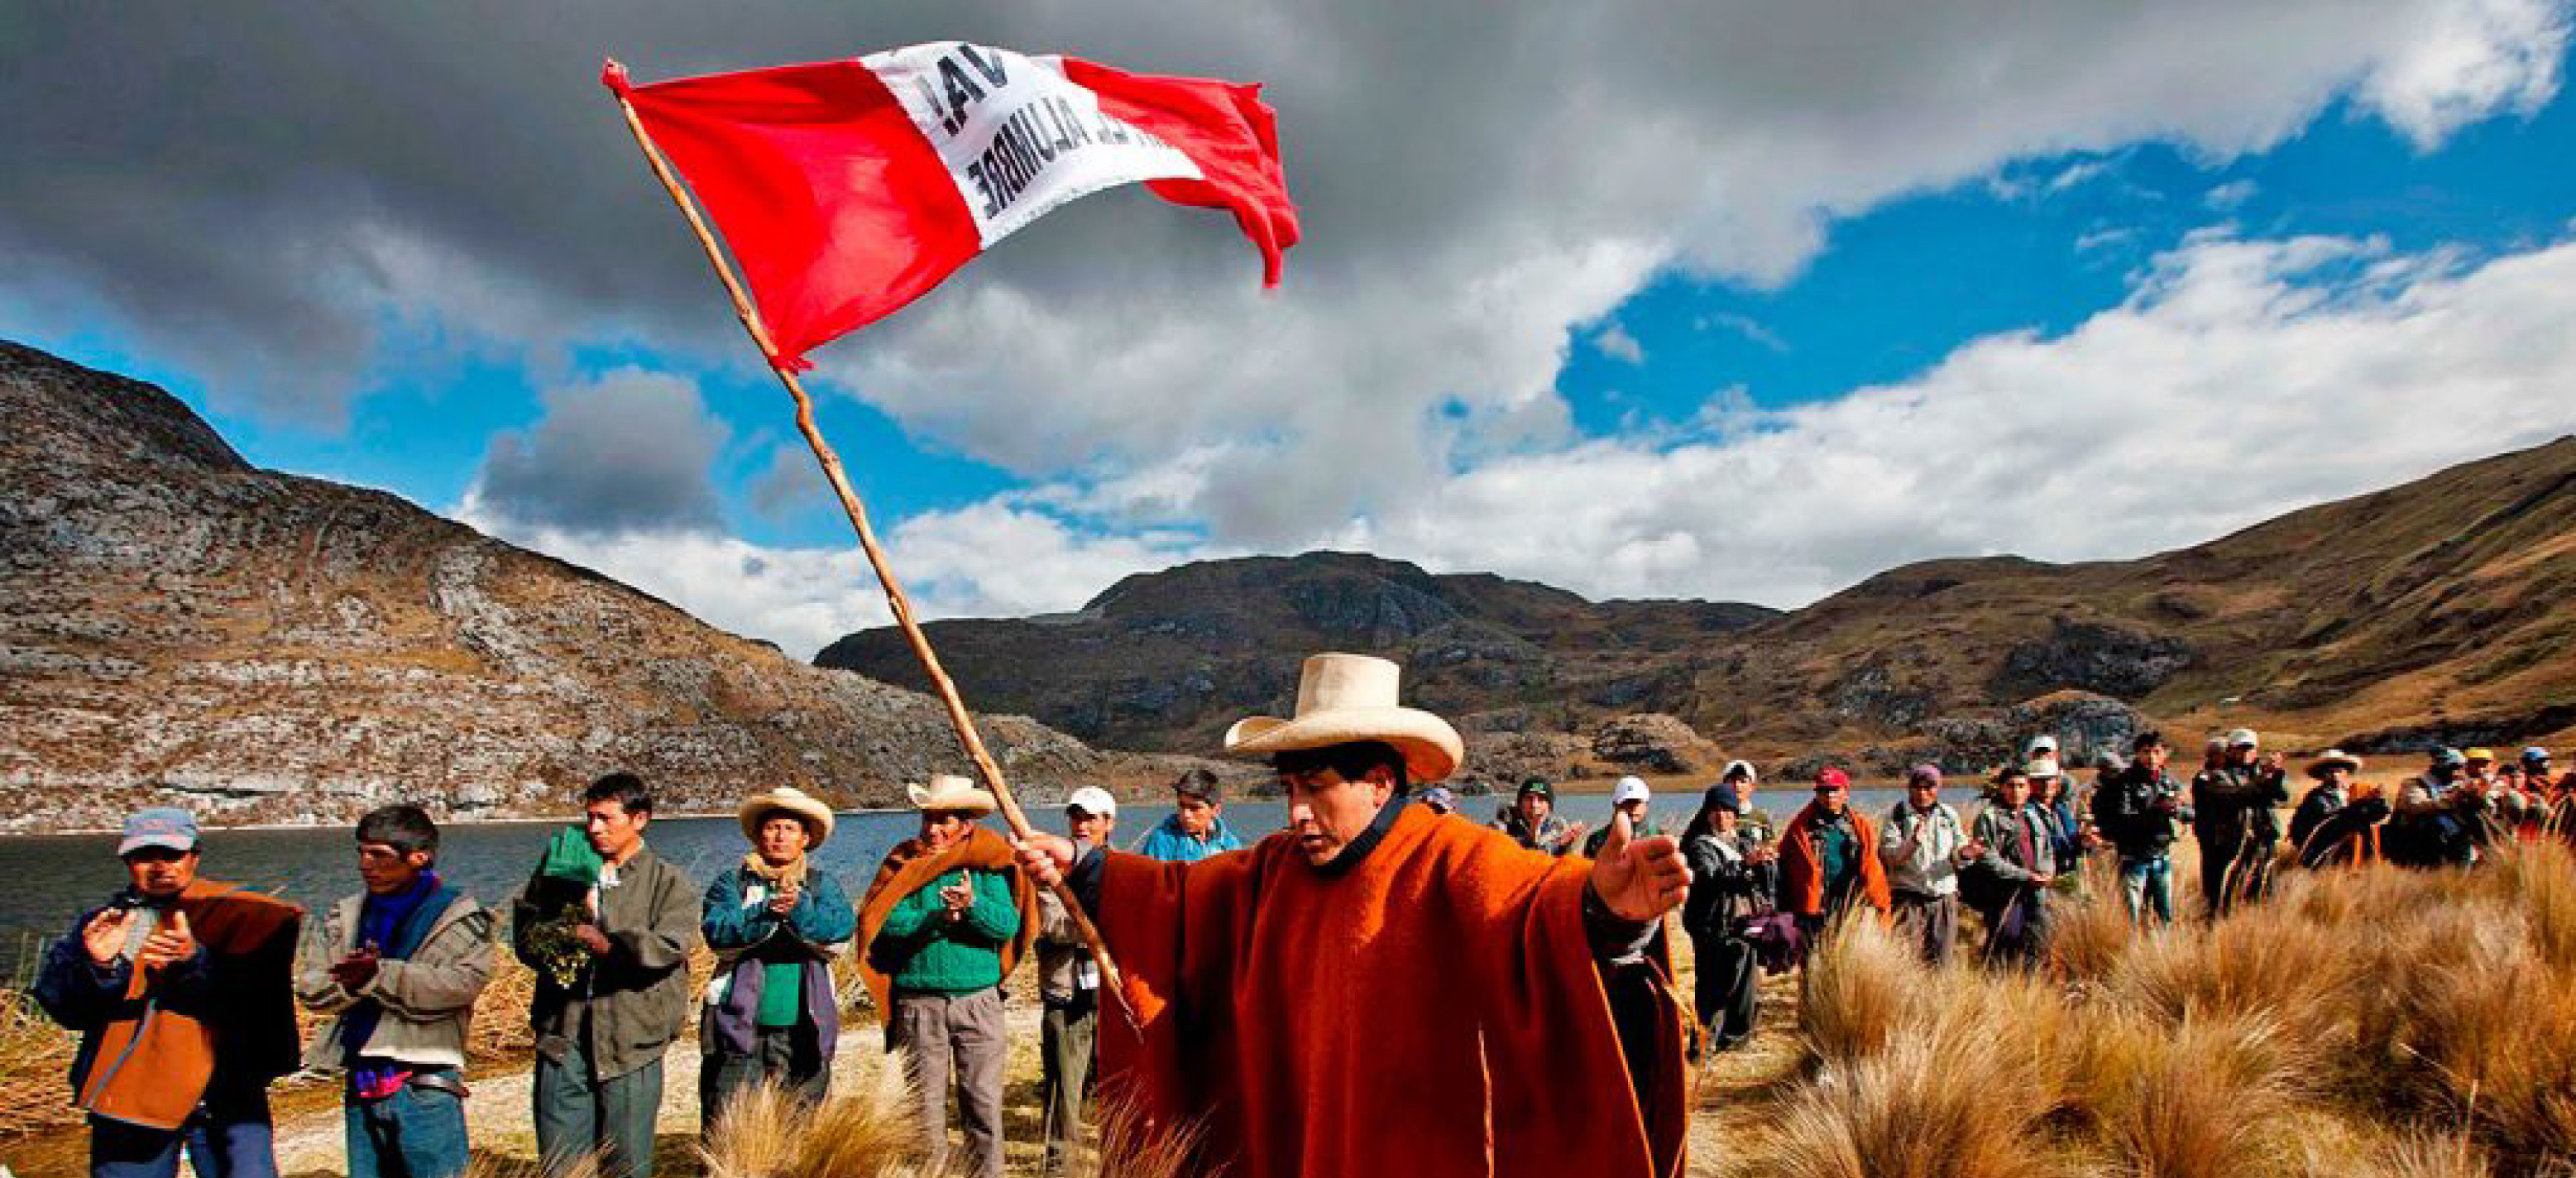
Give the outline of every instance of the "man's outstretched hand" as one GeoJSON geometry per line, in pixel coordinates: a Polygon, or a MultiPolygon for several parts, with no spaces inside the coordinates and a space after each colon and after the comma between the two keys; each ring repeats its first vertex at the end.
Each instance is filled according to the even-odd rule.
{"type": "Polygon", "coordinates": [[[1631,818],[1624,812],[1616,812],[1591,874],[1590,886],[1612,912],[1627,920],[1643,922],[1658,918],[1684,902],[1689,884],[1689,871],[1676,839],[1665,835],[1636,841],[1631,818]]]}
{"type": "Polygon", "coordinates": [[[1041,831],[1032,831],[1026,838],[1015,842],[1016,857],[1022,870],[1041,888],[1052,890],[1072,864],[1075,849],[1070,840],[1041,831]]]}

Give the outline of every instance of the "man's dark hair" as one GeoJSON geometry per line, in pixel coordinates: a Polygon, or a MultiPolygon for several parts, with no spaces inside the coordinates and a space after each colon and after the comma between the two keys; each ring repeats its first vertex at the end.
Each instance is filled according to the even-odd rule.
{"type": "Polygon", "coordinates": [[[1184,772],[1173,784],[1173,788],[1179,796],[1196,798],[1211,805],[1221,805],[1223,801],[1221,781],[1214,772],[1203,767],[1195,767],[1184,772]]]}
{"type": "Polygon", "coordinates": [[[583,792],[583,803],[587,805],[604,802],[616,802],[627,815],[650,814],[654,808],[652,795],[641,779],[631,773],[619,772],[609,774],[598,779],[583,792]]]}
{"type": "Polygon", "coordinates": [[[2131,743],[2132,754],[2142,752],[2152,747],[2167,746],[2167,741],[2159,730],[2150,729],[2136,733],[2131,743]]]}
{"type": "Polygon", "coordinates": [[[1409,782],[1402,754],[1392,745],[1382,741],[1358,741],[1311,749],[1282,751],[1272,756],[1272,766],[1284,774],[1330,769],[1345,780],[1359,780],[1371,769],[1383,766],[1391,771],[1396,793],[1400,795],[1406,792],[1409,782]]]}
{"type": "Polygon", "coordinates": [[[395,804],[377,808],[362,816],[355,828],[355,839],[359,844],[382,843],[403,854],[424,850],[434,857],[439,843],[439,830],[424,809],[413,804],[395,804]]]}

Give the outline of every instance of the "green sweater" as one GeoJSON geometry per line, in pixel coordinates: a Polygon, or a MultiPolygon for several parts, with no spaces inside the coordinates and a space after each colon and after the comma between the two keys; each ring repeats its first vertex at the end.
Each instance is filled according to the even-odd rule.
{"type": "Polygon", "coordinates": [[[962,869],[939,876],[896,903],[876,936],[880,959],[897,963],[889,971],[896,991],[962,995],[993,987],[1001,982],[1000,950],[1019,933],[1020,914],[1005,876],[993,871],[962,869]],[[972,877],[974,900],[961,921],[946,921],[939,891],[956,883],[961,875],[972,877]]]}

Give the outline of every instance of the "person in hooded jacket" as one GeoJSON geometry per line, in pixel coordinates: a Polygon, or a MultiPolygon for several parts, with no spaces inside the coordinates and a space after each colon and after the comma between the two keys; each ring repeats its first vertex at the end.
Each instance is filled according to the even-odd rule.
{"type": "Polygon", "coordinates": [[[1692,944],[1695,964],[1694,1012],[1712,1048],[1723,1051],[1739,1044],[1752,1032],[1758,1003],[1756,950],[1742,933],[1742,918],[1770,909],[1776,874],[1776,851],[1766,843],[1749,839],[1740,826],[1742,803],[1735,790],[1720,785],[1705,791],[1701,806],[1681,835],[1681,848],[1692,876],[1682,913],[1682,925],[1692,944]]]}

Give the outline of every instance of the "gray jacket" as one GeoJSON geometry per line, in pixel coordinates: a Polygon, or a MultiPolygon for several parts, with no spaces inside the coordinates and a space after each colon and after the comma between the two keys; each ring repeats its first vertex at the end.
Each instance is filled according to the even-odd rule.
{"type": "Polygon", "coordinates": [[[1956,812],[1949,805],[1937,803],[1929,814],[1918,815],[1909,802],[1898,802],[1881,826],[1878,850],[1892,891],[1938,897],[1958,894],[1956,855],[1964,840],[1964,830],[1956,812]]]}
{"type": "Polygon", "coordinates": [[[304,1067],[327,1072],[341,1070],[347,1057],[342,1031],[347,1009],[364,999],[376,1000],[382,1011],[361,1052],[422,1068],[464,1067],[466,1039],[474,1003],[495,969],[494,915],[461,892],[447,905],[409,958],[380,960],[375,978],[357,992],[344,989],[330,976],[329,967],[352,952],[364,894],[345,897],[326,910],[321,921],[307,922],[295,985],[299,1000],[309,1009],[335,1016],[304,1053],[304,1067]]]}
{"type": "Polygon", "coordinates": [[[690,1005],[687,960],[700,943],[701,889],[683,871],[656,856],[648,846],[621,868],[618,886],[599,889],[598,926],[611,943],[611,952],[592,959],[572,986],[556,985],[528,940],[528,930],[556,916],[550,881],[533,879],[514,907],[514,951],[539,974],[530,1013],[539,1052],[560,1062],[575,1036],[599,1080],[621,1076],[658,1059],[684,1026],[690,1005]]]}

